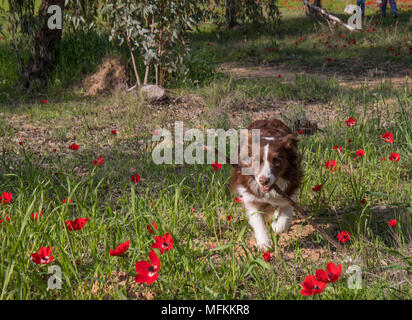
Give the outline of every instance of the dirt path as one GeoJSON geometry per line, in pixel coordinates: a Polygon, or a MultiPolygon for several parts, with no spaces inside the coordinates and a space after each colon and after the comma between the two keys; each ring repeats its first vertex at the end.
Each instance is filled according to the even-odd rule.
{"type": "Polygon", "coordinates": [[[278,79],[282,81],[295,84],[296,78],[295,74],[303,75],[312,78],[310,77],[329,79],[332,77],[336,77],[342,87],[347,87],[356,89],[366,85],[372,88],[379,87],[383,81],[390,81],[395,88],[408,86],[412,86],[412,69],[406,69],[397,77],[386,77],[384,72],[378,69],[369,70],[368,74],[362,77],[357,77],[349,75],[341,76],[325,72],[314,72],[303,71],[297,72],[290,69],[283,65],[260,65],[248,64],[226,63],[221,65],[220,70],[224,73],[232,75],[238,78],[268,79],[269,78],[278,79]]]}

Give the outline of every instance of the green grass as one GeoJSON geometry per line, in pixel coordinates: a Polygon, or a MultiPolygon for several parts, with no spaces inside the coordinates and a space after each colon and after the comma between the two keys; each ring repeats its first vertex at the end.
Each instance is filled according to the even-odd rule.
{"type": "MultiPolygon", "coordinates": [[[[312,299],[410,299],[412,288],[410,282],[412,237],[411,233],[412,101],[411,90],[407,85],[396,86],[385,80],[378,86],[365,85],[355,88],[341,85],[339,77],[347,72],[345,68],[356,57],[369,66],[380,68],[387,54],[384,48],[402,41],[408,31],[406,18],[402,15],[395,33],[356,34],[358,46],[351,46],[347,53],[336,52],[339,62],[325,65],[329,78],[297,75],[294,83],[276,79],[238,79],[217,73],[218,66],[223,62],[284,64],[292,70],[305,69],[315,71],[329,54],[327,49],[312,51],[320,27],[325,37],[339,35],[311,22],[299,12],[293,13],[283,9],[284,17],[280,32],[272,37],[249,26],[237,31],[220,31],[207,24],[192,40],[193,49],[189,64],[190,81],[177,77],[169,86],[171,101],[163,105],[149,105],[135,95],[118,92],[102,97],[86,98],[70,87],[96,68],[105,53],[123,52],[102,37],[94,34],[65,35],[55,70],[50,79],[50,86],[37,96],[23,96],[10,88],[16,79],[14,60],[7,41],[0,41],[1,108],[0,113],[0,193],[11,192],[14,198],[10,204],[0,206],[1,217],[10,216],[0,224],[0,299],[149,299],[309,299],[299,294],[304,277],[332,262],[344,265],[341,279],[312,299]],[[244,126],[257,117],[278,116],[277,112],[291,128],[296,118],[314,118],[321,130],[310,136],[300,135],[299,149],[303,156],[304,178],[297,200],[334,239],[342,229],[351,232],[351,241],[344,244],[349,254],[339,253],[304,222],[298,221],[293,230],[279,238],[271,261],[267,263],[253,245],[253,236],[241,204],[236,204],[228,190],[231,166],[225,165],[217,172],[208,165],[155,165],[151,158],[152,132],[159,127],[173,129],[174,120],[184,121],[186,128],[235,128],[244,126]],[[158,280],[151,285],[137,285],[134,280],[136,261],[147,260],[154,238],[145,227],[154,221],[158,227],[156,235],[171,232],[175,248],[161,255],[162,266],[158,280]],[[31,254],[43,246],[53,246],[53,265],[61,266],[63,279],[62,290],[47,290],[48,268],[30,262],[31,254]],[[348,289],[346,271],[351,264],[362,267],[362,290],[348,289]],[[66,231],[65,221],[76,217],[91,218],[81,231],[66,231]],[[130,239],[130,248],[125,258],[110,257],[109,250],[130,239]],[[330,159],[337,160],[338,169],[333,173],[325,168],[324,162],[330,159]],[[384,143],[380,135],[386,131],[393,132],[395,143],[384,143]],[[351,116],[358,120],[356,127],[348,128],[344,121],[351,116]],[[400,153],[400,162],[391,162],[388,158],[391,152],[400,153]],[[130,183],[130,176],[138,173],[143,179],[137,184],[130,183]],[[38,221],[32,221],[31,213],[44,210],[38,221]],[[368,43],[373,40],[381,50],[368,50],[368,43]],[[365,149],[365,155],[355,161],[355,151],[365,149]],[[103,166],[95,167],[91,161],[103,157],[103,166]],[[74,141],[81,146],[78,151],[67,150],[74,141]],[[267,46],[276,46],[280,51],[266,54],[267,46]],[[311,190],[317,183],[324,185],[319,194],[311,190]],[[387,222],[395,218],[399,221],[394,229],[387,222]],[[246,55],[245,50],[255,49],[255,56],[246,55]],[[295,41],[301,36],[307,39],[296,46],[295,41]],[[62,200],[71,198],[73,203],[63,205],[62,200]],[[343,146],[339,155],[333,145],[343,146]],[[47,96],[48,104],[39,104],[47,96]],[[114,128],[119,133],[115,136],[110,133],[114,128]]],[[[404,51],[394,65],[407,68],[410,58],[404,51]]],[[[382,67],[390,77],[397,74],[389,68],[382,67]]],[[[392,21],[385,21],[378,29],[391,25],[392,21]]]]}
{"type": "MultiPolygon", "coordinates": [[[[150,135],[151,125],[133,137],[129,137],[144,118],[116,117],[116,128],[120,127],[119,136],[111,136],[105,102],[101,101],[84,108],[66,104],[35,106],[18,111],[32,124],[63,122],[66,134],[52,139],[59,144],[57,154],[25,141],[23,147],[18,146],[12,133],[3,140],[3,149],[0,191],[13,192],[13,202],[1,209],[12,219],[0,226],[2,245],[2,298],[13,299],[67,298],[74,299],[132,296],[138,292],[149,292],[159,299],[210,299],[215,298],[300,299],[299,286],[305,275],[325,266],[329,260],[343,264],[345,270],[350,264],[344,262],[345,256],[332,254],[333,250],[319,235],[311,234],[307,237],[298,237],[286,247],[294,256],[286,260],[277,258],[268,263],[244,240],[252,237],[246,218],[227,190],[230,168],[226,165],[222,171],[214,172],[208,165],[188,166],[153,165],[149,153],[139,151],[139,140],[150,135]],[[128,286],[107,284],[111,275],[126,272],[133,276],[135,262],[147,258],[153,238],[145,228],[152,222],[157,222],[159,236],[169,231],[175,239],[175,249],[162,255],[162,269],[159,280],[151,286],[135,287],[131,277],[128,286]],[[53,246],[54,263],[62,268],[64,279],[63,290],[46,291],[46,268],[30,263],[30,254],[41,246],[53,246]],[[76,217],[90,217],[90,221],[81,231],[69,232],[62,228],[64,221],[76,217]],[[133,242],[126,258],[111,258],[107,252],[126,240],[133,242]],[[309,245],[328,249],[316,263],[304,256],[304,250],[309,245]],[[135,186],[128,180],[133,173],[139,173],[144,179],[135,186]],[[66,147],[75,140],[81,146],[78,152],[70,152],[66,147]],[[100,156],[105,160],[102,167],[93,167],[92,160],[100,156]],[[79,126],[75,118],[82,118],[89,127],[74,131],[79,126]],[[32,221],[30,213],[44,211],[38,222],[32,221]],[[92,289],[91,279],[96,280],[102,290],[92,289]],[[73,198],[73,204],[61,204],[64,198],[73,198]],[[71,110],[55,116],[57,109],[71,110]],[[226,215],[232,215],[233,221],[226,220],[226,215]],[[210,243],[218,247],[211,250],[210,243]]],[[[334,237],[342,229],[352,232],[352,241],[346,244],[352,257],[365,270],[363,290],[348,290],[344,274],[335,289],[330,288],[320,297],[324,299],[403,299],[411,295],[411,287],[406,283],[396,286],[406,274],[408,265],[389,249],[406,254],[411,243],[410,224],[410,180],[411,152],[410,111],[403,111],[399,106],[411,103],[407,96],[402,96],[391,107],[397,109],[382,123],[378,115],[380,110],[363,121],[363,110],[347,103],[336,120],[328,122],[322,132],[301,139],[300,149],[304,156],[305,179],[298,201],[314,215],[330,221],[327,231],[334,237]],[[401,154],[401,162],[379,161],[390,153],[389,146],[381,141],[380,134],[386,130],[394,132],[396,142],[392,150],[401,154]],[[323,167],[327,159],[337,159],[339,169],[333,174],[323,167]],[[358,119],[357,127],[347,128],[343,121],[350,115],[358,119]],[[354,161],[354,152],[362,147],[367,153],[361,159],[354,161]],[[372,208],[379,206],[389,206],[393,209],[381,215],[372,208]],[[399,225],[392,231],[386,223],[393,218],[398,218],[399,225]],[[315,194],[311,189],[316,184],[324,185],[321,194],[315,194]],[[340,156],[332,148],[334,144],[344,146],[340,156]],[[334,213],[341,209],[347,209],[336,222],[334,213]],[[366,205],[359,201],[366,198],[366,205]]],[[[128,98],[117,112],[140,114],[140,109],[146,107],[128,98]]],[[[3,133],[11,132],[7,126],[2,125],[3,133]]],[[[228,94],[243,90],[241,85],[228,94]]],[[[117,102],[114,96],[108,105],[117,102]]]]}

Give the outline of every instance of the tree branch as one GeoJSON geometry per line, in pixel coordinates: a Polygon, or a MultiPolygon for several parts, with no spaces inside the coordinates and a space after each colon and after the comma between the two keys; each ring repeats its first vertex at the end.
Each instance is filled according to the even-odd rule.
{"type": "Polygon", "coordinates": [[[322,17],[331,22],[340,24],[341,25],[347,29],[351,31],[357,31],[357,29],[356,29],[351,26],[347,24],[337,17],[332,15],[325,10],[313,4],[307,0],[302,0],[302,1],[306,7],[311,9],[307,11],[310,13],[308,14],[312,14],[312,12],[316,12],[316,14],[322,17]]]}

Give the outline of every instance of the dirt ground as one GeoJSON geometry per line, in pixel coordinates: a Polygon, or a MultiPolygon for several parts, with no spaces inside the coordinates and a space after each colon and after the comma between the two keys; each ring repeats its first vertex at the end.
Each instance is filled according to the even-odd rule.
{"type": "Polygon", "coordinates": [[[390,81],[395,88],[412,85],[412,69],[405,69],[399,72],[399,76],[395,77],[386,75],[384,71],[377,69],[371,69],[362,77],[348,74],[341,76],[324,71],[323,72],[321,67],[318,71],[310,71],[306,70],[300,71],[295,71],[282,65],[277,66],[269,65],[239,64],[237,63],[226,63],[221,66],[221,71],[239,78],[270,78],[279,79],[278,75],[280,74],[282,82],[287,82],[296,84],[296,74],[309,77],[323,78],[327,79],[335,76],[338,80],[341,87],[359,88],[365,85],[371,88],[375,88],[381,85],[382,81],[390,81]]]}

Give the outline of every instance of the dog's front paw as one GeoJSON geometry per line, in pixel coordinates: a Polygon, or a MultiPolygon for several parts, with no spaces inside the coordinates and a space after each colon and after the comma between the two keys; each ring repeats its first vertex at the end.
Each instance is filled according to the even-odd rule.
{"type": "Polygon", "coordinates": [[[260,251],[264,253],[268,251],[272,251],[273,248],[272,247],[270,243],[271,242],[257,242],[257,246],[260,251]]]}

